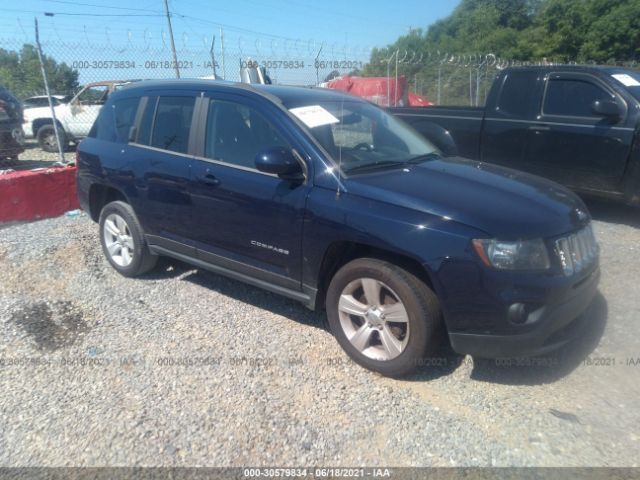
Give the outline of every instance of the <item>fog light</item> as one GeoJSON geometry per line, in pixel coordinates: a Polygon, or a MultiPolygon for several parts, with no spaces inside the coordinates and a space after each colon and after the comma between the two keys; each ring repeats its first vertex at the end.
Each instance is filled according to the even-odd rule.
{"type": "Polygon", "coordinates": [[[528,310],[525,304],[521,303],[515,303],[510,306],[508,310],[508,318],[511,323],[518,324],[524,324],[527,320],[528,314],[528,310]]]}

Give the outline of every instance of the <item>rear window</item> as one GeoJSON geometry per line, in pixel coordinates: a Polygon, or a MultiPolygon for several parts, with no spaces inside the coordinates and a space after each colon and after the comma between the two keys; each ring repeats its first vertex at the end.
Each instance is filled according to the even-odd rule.
{"type": "Polygon", "coordinates": [[[89,136],[96,137],[101,140],[118,143],[128,143],[130,130],[134,123],[139,101],[139,97],[131,97],[117,100],[111,104],[101,109],[100,113],[89,136]]]}
{"type": "Polygon", "coordinates": [[[523,118],[528,118],[534,116],[537,108],[535,91],[538,74],[535,72],[510,72],[505,77],[500,92],[497,105],[498,112],[508,116],[523,118]]]}

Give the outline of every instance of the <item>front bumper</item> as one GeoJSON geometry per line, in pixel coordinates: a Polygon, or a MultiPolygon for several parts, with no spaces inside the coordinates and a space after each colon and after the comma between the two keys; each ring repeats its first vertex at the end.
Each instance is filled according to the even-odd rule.
{"type": "Polygon", "coordinates": [[[503,358],[524,357],[541,355],[562,347],[579,333],[579,328],[574,328],[576,319],[589,307],[595,297],[600,276],[600,268],[595,268],[592,272],[569,292],[549,303],[542,306],[535,327],[525,333],[501,334],[496,335],[489,333],[464,333],[450,332],[449,337],[453,350],[458,353],[487,358],[503,358]]]}

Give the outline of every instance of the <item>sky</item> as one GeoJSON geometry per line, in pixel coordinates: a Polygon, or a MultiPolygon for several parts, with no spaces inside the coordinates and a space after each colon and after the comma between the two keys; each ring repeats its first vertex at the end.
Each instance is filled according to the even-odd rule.
{"type": "MultiPolygon", "coordinates": [[[[412,28],[425,28],[433,22],[450,14],[459,0],[404,0],[400,1],[364,0],[325,0],[321,2],[306,2],[302,0],[233,0],[229,1],[185,0],[169,0],[176,49],[180,52],[199,52],[179,57],[178,61],[197,62],[198,68],[193,67],[194,74],[201,75],[205,68],[201,53],[209,51],[213,40],[215,59],[219,69],[222,58],[220,28],[223,29],[226,61],[235,65],[240,57],[276,61],[309,58],[313,59],[322,47],[321,58],[328,61],[367,61],[371,48],[385,46],[412,28]]],[[[152,66],[154,52],[169,46],[169,40],[163,0],[0,0],[0,49],[33,41],[33,19],[38,17],[41,39],[46,53],[64,61],[85,61],[127,59],[127,52],[148,67],[152,66]],[[139,52],[146,48],[149,53],[146,57],[139,52]],[[55,15],[46,17],[45,11],[55,15]],[[101,50],[102,58],[95,50],[101,50]]],[[[88,80],[93,72],[81,70],[81,78],[88,80]]]]}

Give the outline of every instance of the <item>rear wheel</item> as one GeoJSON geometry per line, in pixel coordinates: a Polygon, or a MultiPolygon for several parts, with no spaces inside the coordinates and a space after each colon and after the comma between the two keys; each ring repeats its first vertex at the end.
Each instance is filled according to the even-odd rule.
{"type": "MultiPolygon", "coordinates": [[[[39,128],[37,132],[37,137],[38,143],[41,149],[52,154],[58,152],[58,145],[55,130],[53,124],[48,124],[39,128]]],[[[58,127],[58,133],[64,151],[68,142],[63,127],[58,127]]]]}
{"type": "Polygon", "coordinates": [[[414,371],[432,348],[441,316],[439,305],[435,294],[419,279],[407,271],[391,263],[371,258],[361,258],[348,263],[335,274],[327,292],[326,306],[328,318],[333,334],[347,354],[360,365],[387,376],[399,377],[414,371]]]}
{"type": "Polygon", "coordinates": [[[101,211],[99,223],[100,227],[100,235],[103,251],[109,262],[118,272],[127,277],[132,277],[140,275],[149,271],[155,267],[158,257],[150,252],[145,241],[143,231],[130,205],[121,201],[115,201],[106,205],[101,211]]]}

